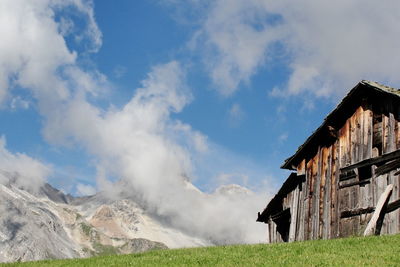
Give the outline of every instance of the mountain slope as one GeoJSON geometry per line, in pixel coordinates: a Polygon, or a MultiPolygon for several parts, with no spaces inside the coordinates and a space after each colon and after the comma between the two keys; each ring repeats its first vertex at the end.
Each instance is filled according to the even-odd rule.
{"type": "Polygon", "coordinates": [[[11,184],[5,185],[0,184],[0,262],[25,261],[54,258],[66,258],[85,257],[102,254],[126,253],[141,252],[154,249],[161,249],[169,247],[187,247],[211,245],[206,241],[191,237],[177,230],[165,226],[149,215],[131,199],[125,199],[114,201],[100,194],[91,197],[77,198],[65,194],[47,184],[35,193],[20,189],[11,184]]]}

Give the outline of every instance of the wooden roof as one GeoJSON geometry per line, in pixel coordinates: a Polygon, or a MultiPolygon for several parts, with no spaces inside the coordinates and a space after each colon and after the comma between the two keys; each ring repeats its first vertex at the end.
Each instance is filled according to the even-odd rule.
{"type": "Polygon", "coordinates": [[[362,80],[347,94],[337,106],[324,120],[320,127],[317,128],[298,149],[292,156],[285,160],[285,161],[281,167],[283,169],[296,170],[296,167],[303,158],[307,152],[311,152],[317,149],[320,144],[321,136],[326,135],[331,128],[338,130],[343,125],[347,118],[351,116],[352,112],[360,105],[364,97],[368,96],[372,92],[380,93],[392,96],[400,99],[400,90],[382,85],[378,83],[365,80],[362,80]]]}

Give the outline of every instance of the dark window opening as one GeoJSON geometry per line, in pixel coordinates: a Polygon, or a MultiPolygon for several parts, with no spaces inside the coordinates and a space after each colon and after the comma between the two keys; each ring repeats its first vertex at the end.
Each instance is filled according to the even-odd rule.
{"type": "Polygon", "coordinates": [[[362,167],[358,168],[359,181],[360,180],[370,179],[372,176],[372,170],[371,166],[364,166],[366,167],[362,167]]]}
{"type": "Polygon", "coordinates": [[[281,236],[281,237],[284,242],[288,242],[289,240],[289,234],[291,218],[290,208],[288,208],[270,217],[276,223],[277,227],[277,231],[281,236]]]}

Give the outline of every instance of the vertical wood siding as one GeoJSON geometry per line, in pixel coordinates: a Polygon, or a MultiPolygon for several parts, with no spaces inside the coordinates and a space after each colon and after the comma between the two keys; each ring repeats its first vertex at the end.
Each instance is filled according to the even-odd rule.
{"type": "MultiPolygon", "coordinates": [[[[283,209],[290,209],[290,220],[289,241],[298,241],[310,239],[325,239],[355,235],[360,235],[364,230],[371,216],[371,208],[375,207],[376,203],[388,184],[394,184],[394,189],[389,201],[389,203],[400,199],[400,189],[399,176],[396,169],[376,176],[375,171],[379,166],[374,165],[363,168],[355,168],[353,176],[346,177],[341,180],[341,169],[371,158],[380,156],[400,149],[400,106],[385,98],[385,105],[378,104],[375,106],[365,103],[358,107],[337,132],[337,139],[328,145],[321,144],[312,157],[304,158],[297,167],[297,175],[305,175],[305,179],[283,199],[283,209]],[[360,211],[359,214],[344,216],[345,212],[360,211]]],[[[400,209],[396,209],[386,214],[382,223],[381,234],[400,233],[400,209]]],[[[270,219],[269,224],[269,239],[272,243],[284,241],[276,229],[276,224],[270,219]]]]}

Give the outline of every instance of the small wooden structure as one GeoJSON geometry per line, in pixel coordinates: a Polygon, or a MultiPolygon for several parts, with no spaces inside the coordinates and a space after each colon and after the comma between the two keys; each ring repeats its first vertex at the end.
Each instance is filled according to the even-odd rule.
{"type": "Polygon", "coordinates": [[[400,91],[370,81],[361,81],[348,93],[337,107],[327,116],[322,124],[291,157],[286,160],[281,168],[295,171],[288,178],[274,197],[268,204],[264,211],[258,214],[257,221],[267,223],[269,228],[269,243],[317,239],[326,239],[371,233],[378,234],[390,234],[400,232],[400,183],[399,178],[400,170],[400,91]],[[366,229],[370,220],[372,224],[366,229]]]}

